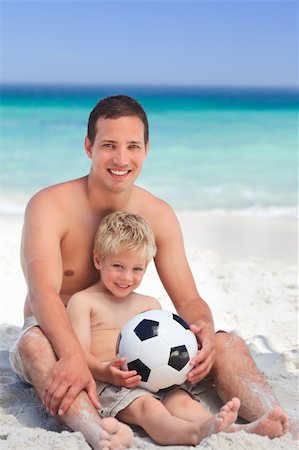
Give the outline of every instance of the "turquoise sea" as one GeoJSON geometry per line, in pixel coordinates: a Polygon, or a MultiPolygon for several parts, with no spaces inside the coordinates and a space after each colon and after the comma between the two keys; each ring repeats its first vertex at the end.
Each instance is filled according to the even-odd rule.
{"type": "Polygon", "coordinates": [[[148,114],[150,126],[150,152],[138,184],[168,201],[176,210],[217,210],[226,211],[237,210],[245,213],[294,216],[296,212],[298,185],[297,172],[299,91],[260,89],[135,88],[129,87],[1,86],[1,149],[0,212],[5,213],[20,213],[33,193],[45,186],[88,174],[90,162],[85,154],[83,145],[89,113],[98,100],[108,95],[123,94],[132,95],[140,101],[148,114]]]}

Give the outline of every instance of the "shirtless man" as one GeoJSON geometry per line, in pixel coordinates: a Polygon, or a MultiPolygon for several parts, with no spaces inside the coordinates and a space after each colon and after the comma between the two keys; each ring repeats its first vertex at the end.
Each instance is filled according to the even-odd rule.
{"type": "Polygon", "coordinates": [[[15,371],[32,384],[48,410],[54,415],[58,414],[63,422],[71,428],[82,432],[86,439],[94,449],[105,448],[114,449],[129,446],[131,441],[130,429],[111,418],[101,419],[97,412],[99,405],[93,378],[88,368],[84,353],[71,327],[65,307],[71,295],[95,283],[98,275],[92,260],[93,237],[101,219],[109,213],[116,210],[131,211],[144,217],[149,223],[155,234],[157,249],[155,264],[162,283],[180,315],[191,325],[202,347],[193,361],[194,366],[187,379],[195,384],[209,374],[213,376],[217,391],[224,403],[235,396],[241,400],[240,416],[251,422],[268,413],[276,429],[275,435],[282,433],[282,413],[272,392],[263,375],[259,372],[242,339],[230,333],[215,333],[211,311],[198,292],[185,253],[181,229],[175,214],[169,205],[134,184],[141,170],[149,149],[148,126],[146,114],[137,102],[127,96],[115,96],[100,101],[90,114],[84,150],[91,161],[91,169],[87,176],[47,188],[36,194],[30,201],[26,209],[22,242],[22,265],[28,288],[28,292],[24,308],[25,328],[11,354],[11,364],[15,371]]]}

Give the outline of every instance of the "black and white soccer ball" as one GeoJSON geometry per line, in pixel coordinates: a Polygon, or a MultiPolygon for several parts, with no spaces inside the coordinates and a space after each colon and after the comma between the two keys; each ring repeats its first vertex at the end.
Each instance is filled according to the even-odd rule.
{"type": "Polygon", "coordinates": [[[189,364],[190,359],[194,357],[198,350],[198,344],[195,336],[190,329],[188,324],[179,316],[168,311],[162,310],[149,310],[136,315],[127,322],[122,329],[118,338],[116,352],[120,356],[126,358],[126,362],[121,369],[126,370],[136,370],[138,374],[142,376],[141,386],[153,392],[175,385],[181,385],[186,379],[186,375],[192,368],[189,364]]]}

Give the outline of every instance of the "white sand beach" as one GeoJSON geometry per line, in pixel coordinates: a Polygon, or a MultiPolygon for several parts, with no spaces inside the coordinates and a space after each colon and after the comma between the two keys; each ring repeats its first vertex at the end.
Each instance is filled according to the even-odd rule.
{"type": "MultiPolygon", "coordinates": [[[[299,367],[298,354],[297,222],[290,218],[248,216],[235,214],[206,214],[194,211],[178,213],[183,230],[188,258],[200,292],[212,309],[217,329],[234,330],[246,340],[257,364],[266,375],[282,407],[286,410],[293,422],[298,420],[298,371],[299,367]]],[[[46,412],[30,386],[21,382],[11,370],[8,361],[8,350],[16,338],[22,325],[22,308],[26,290],[19,262],[19,248],[23,217],[16,215],[1,216],[0,231],[1,241],[0,248],[1,280],[0,327],[0,448],[14,450],[34,449],[57,450],[86,450],[90,448],[80,433],[73,433],[63,428],[46,412]]],[[[195,448],[210,450],[295,450],[299,446],[289,433],[278,440],[239,432],[232,434],[219,433],[204,440],[195,448]]],[[[153,264],[148,269],[140,290],[158,298],[165,309],[173,308],[156,274],[153,264]]],[[[155,444],[140,430],[134,429],[133,449],[160,449],[164,448],[155,444]]],[[[212,411],[216,411],[220,404],[212,385],[208,385],[206,391],[201,397],[201,401],[212,411]]],[[[195,447],[166,447],[181,450],[195,447]]]]}

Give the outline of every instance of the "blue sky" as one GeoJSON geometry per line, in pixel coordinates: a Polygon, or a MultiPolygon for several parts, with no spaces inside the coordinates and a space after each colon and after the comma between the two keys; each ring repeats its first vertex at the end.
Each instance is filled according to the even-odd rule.
{"type": "Polygon", "coordinates": [[[1,68],[0,78],[2,83],[120,84],[141,85],[282,86],[292,87],[296,85],[298,74],[298,2],[285,0],[279,1],[224,1],[110,1],[6,1],[1,0],[1,68]]]}

